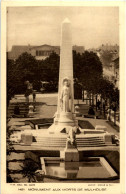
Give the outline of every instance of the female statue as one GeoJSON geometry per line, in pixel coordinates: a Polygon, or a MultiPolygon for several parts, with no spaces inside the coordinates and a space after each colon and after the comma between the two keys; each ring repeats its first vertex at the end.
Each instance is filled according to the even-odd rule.
{"type": "Polygon", "coordinates": [[[61,103],[61,107],[62,111],[66,112],[70,112],[69,103],[69,99],[71,99],[71,95],[70,80],[68,78],[64,78],[66,79],[63,79],[63,87],[61,93],[60,101],[61,103]]]}

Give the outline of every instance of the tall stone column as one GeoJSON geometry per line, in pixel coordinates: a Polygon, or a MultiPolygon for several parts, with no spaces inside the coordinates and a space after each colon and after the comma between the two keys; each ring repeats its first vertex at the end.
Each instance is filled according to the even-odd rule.
{"type": "Polygon", "coordinates": [[[67,126],[75,126],[75,122],[74,105],[74,97],[73,78],[73,65],[72,46],[72,38],[71,25],[70,21],[66,18],[62,23],[61,34],[60,57],[60,65],[59,78],[58,97],[58,101],[57,112],[55,120],[55,124],[67,126]],[[68,84],[68,88],[67,86],[68,84]]]}

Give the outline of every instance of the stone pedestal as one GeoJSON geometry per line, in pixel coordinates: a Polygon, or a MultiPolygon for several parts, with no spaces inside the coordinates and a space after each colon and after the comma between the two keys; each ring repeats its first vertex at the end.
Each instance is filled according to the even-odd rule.
{"type": "Polygon", "coordinates": [[[105,139],[105,144],[112,144],[112,135],[108,133],[106,133],[104,137],[105,139]]]}
{"type": "MultiPolygon", "coordinates": [[[[61,130],[64,128],[67,128],[71,126],[72,127],[78,127],[78,120],[76,118],[76,114],[71,112],[61,112],[60,114],[56,113],[55,114],[54,122],[53,129],[54,127],[61,130]]],[[[57,133],[59,131],[58,129],[57,133]]],[[[55,131],[56,133],[56,130],[55,131]]]]}
{"type": "Polygon", "coordinates": [[[33,137],[31,133],[23,133],[21,136],[21,140],[24,145],[31,145],[32,143],[33,137]]]}
{"type": "Polygon", "coordinates": [[[33,116],[34,112],[33,113],[34,108],[32,104],[30,106],[29,104],[29,109],[28,116],[31,117],[33,116]]]}
{"type": "Polygon", "coordinates": [[[74,148],[75,149],[65,149],[64,151],[60,151],[60,158],[62,158],[67,162],[78,162],[79,160],[79,154],[78,150],[74,148]]]}
{"type": "Polygon", "coordinates": [[[74,126],[75,125],[73,117],[73,114],[70,112],[61,112],[60,115],[60,117],[58,121],[58,125],[67,126],[65,125],[70,126],[74,126]]]}

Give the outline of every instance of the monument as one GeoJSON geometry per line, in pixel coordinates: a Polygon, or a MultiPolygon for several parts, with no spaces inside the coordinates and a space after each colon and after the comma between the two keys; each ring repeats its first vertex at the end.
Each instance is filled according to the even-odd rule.
{"type": "Polygon", "coordinates": [[[73,67],[72,48],[72,38],[71,25],[70,21],[66,18],[62,23],[61,35],[60,58],[60,66],[58,94],[58,101],[57,112],[55,115],[54,124],[50,130],[51,131],[55,130],[55,132],[62,132],[62,131],[65,127],[66,132],[68,133],[71,127],[77,127],[78,125],[74,111],[74,97],[73,78],[73,67]]]}
{"type": "Polygon", "coordinates": [[[111,163],[118,172],[119,170],[119,164],[116,166],[114,157],[119,160],[119,154],[116,152],[118,151],[117,142],[115,135],[107,132],[105,126],[96,126],[95,129],[84,129],[79,126],[74,109],[74,99],[73,76],[73,71],[72,48],[72,41],[71,24],[69,20],[65,19],[62,24],[61,37],[60,69],[59,78],[57,112],[55,113],[55,117],[49,128],[45,128],[49,123],[42,124],[42,119],[34,120],[29,121],[30,125],[32,129],[27,128],[20,133],[21,138],[20,143],[20,150],[22,145],[27,150],[33,150],[37,156],[37,150],[41,161],[42,169],[44,172],[45,176],[49,176],[68,179],[81,179],[85,178],[104,179],[118,178],[118,175],[108,163],[105,158],[111,163]],[[98,176],[98,167],[100,168],[99,172],[103,171],[98,176]],[[87,177],[89,173],[91,176],[87,177]],[[93,168],[90,167],[91,163],[93,168]]]}
{"type": "MultiPolygon", "coordinates": [[[[57,112],[55,113],[55,117],[53,122],[51,126],[47,129],[40,130],[41,128],[41,123],[39,118],[38,125],[36,120],[31,121],[33,125],[34,124],[36,131],[33,136],[35,136],[36,142],[33,142],[32,145],[38,145],[36,144],[41,142],[42,146],[48,147],[64,147],[64,152],[60,152],[61,156],[65,158],[64,153],[68,152],[69,157],[72,159],[71,153],[75,154],[74,155],[78,154],[78,149],[80,147],[93,147],[93,146],[97,147],[101,146],[112,145],[114,141],[115,143],[115,138],[113,134],[111,134],[106,131],[106,127],[102,126],[98,127],[96,125],[95,129],[83,129],[78,125],[78,121],[76,117],[76,115],[74,111],[74,98],[73,75],[73,70],[72,47],[72,38],[71,25],[70,20],[66,19],[62,22],[61,35],[61,39],[60,60],[59,83],[58,91],[58,95],[57,112]],[[35,122],[36,124],[33,123],[35,122]],[[39,134],[38,132],[39,129],[39,134]]],[[[79,160],[79,156],[77,155],[76,159],[74,160],[79,160]]],[[[42,125],[44,128],[43,124],[42,125]]]]}

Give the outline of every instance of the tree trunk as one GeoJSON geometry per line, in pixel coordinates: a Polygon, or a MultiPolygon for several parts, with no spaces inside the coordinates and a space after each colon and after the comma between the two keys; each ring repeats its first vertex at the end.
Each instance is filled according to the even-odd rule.
{"type": "Polygon", "coordinates": [[[82,100],[84,103],[84,89],[82,89],[82,100]]]}
{"type": "Polygon", "coordinates": [[[96,95],[96,112],[97,110],[97,93],[96,95]]]}
{"type": "Polygon", "coordinates": [[[94,95],[92,93],[92,105],[94,105],[94,95]]]}
{"type": "Polygon", "coordinates": [[[101,98],[100,102],[101,100],[100,109],[100,115],[102,115],[102,96],[101,98]]]}
{"type": "Polygon", "coordinates": [[[89,94],[89,104],[91,107],[91,94],[89,94]]]}
{"type": "Polygon", "coordinates": [[[114,124],[116,127],[116,111],[114,111],[114,124]]]}

